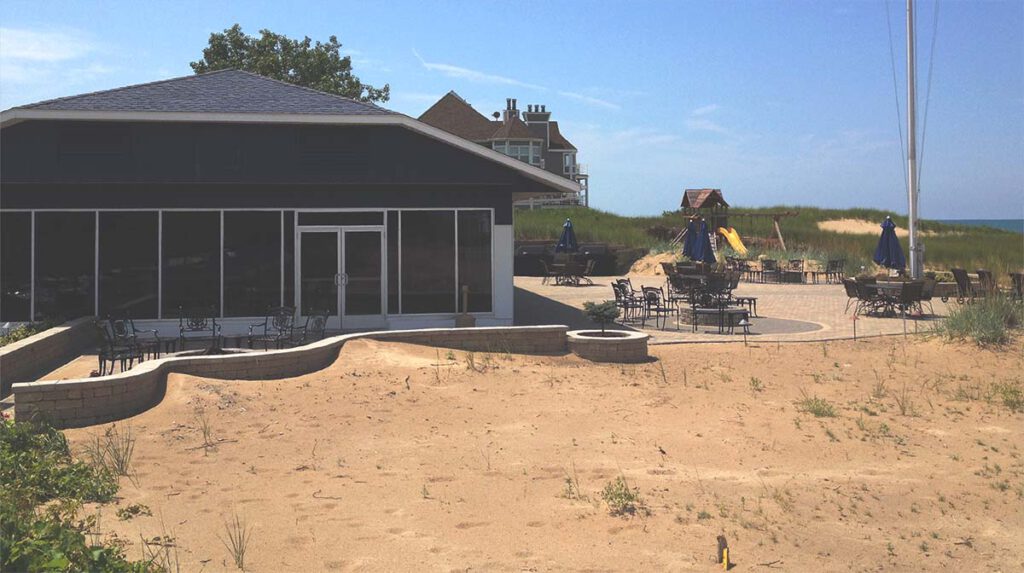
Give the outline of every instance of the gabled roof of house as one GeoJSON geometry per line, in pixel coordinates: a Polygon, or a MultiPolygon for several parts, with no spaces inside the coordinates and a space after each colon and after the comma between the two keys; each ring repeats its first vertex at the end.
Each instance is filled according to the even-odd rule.
{"type": "Polygon", "coordinates": [[[491,136],[486,139],[491,140],[528,139],[542,139],[531,132],[527,124],[518,118],[513,118],[509,121],[505,122],[494,122],[497,126],[497,130],[493,132],[491,136]]]}
{"type": "Polygon", "coordinates": [[[474,141],[487,141],[502,123],[492,121],[477,111],[454,91],[450,91],[422,114],[418,119],[423,122],[469,140],[474,141]]]}
{"type": "Polygon", "coordinates": [[[550,138],[549,147],[552,149],[561,149],[576,150],[578,149],[560,133],[559,127],[557,121],[551,121],[549,125],[550,133],[550,138]]]}
{"type": "Polygon", "coordinates": [[[706,188],[704,189],[686,189],[683,196],[681,204],[682,208],[690,208],[694,209],[707,208],[717,205],[728,207],[728,205],[719,189],[714,189],[706,188]]]}
{"type": "Polygon", "coordinates": [[[265,77],[241,70],[228,69],[49,100],[17,107],[13,109],[99,111],[186,112],[229,113],[279,113],[373,115],[396,113],[374,105],[265,77]]]}
{"type": "MultiPolygon", "coordinates": [[[[577,192],[579,185],[564,178],[480,145],[425,122],[370,104],[237,70],[212,72],[50,100],[16,107],[0,112],[0,129],[25,121],[45,120],[243,123],[339,125],[385,125],[401,127],[510,168],[533,180],[564,192],[577,192]]],[[[498,128],[497,124],[489,129],[484,140],[498,128]]],[[[488,124],[493,123],[480,116],[488,124]]]]}

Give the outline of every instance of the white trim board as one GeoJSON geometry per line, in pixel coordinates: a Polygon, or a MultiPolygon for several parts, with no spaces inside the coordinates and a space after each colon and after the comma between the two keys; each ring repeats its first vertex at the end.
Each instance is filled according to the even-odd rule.
{"type": "Polygon", "coordinates": [[[407,116],[396,114],[368,115],[314,114],[297,114],[277,113],[273,114],[241,113],[105,111],[67,110],[47,110],[15,108],[0,112],[0,128],[8,127],[27,120],[114,121],[165,122],[222,123],[291,124],[342,125],[381,125],[400,126],[513,169],[534,180],[567,192],[579,193],[579,184],[535,166],[520,161],[407,116]]]}

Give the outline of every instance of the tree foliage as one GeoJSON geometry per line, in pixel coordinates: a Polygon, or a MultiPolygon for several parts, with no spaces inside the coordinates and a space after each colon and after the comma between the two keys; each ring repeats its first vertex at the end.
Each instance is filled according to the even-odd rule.
{"type": "Polygon", "coordinates": [[[245,34],[238,23],[220,33],[211,33],[207,47],[203,49],[203,59],[189,64],[196,74],[225,69],[239,69],[293,84],[365,102],[385,102],[389,100],[390,88],[386,83],[381,89],[363,83],[352,73],[351,58],[340,54],[341,44],[333,34],[326,43],[314,42],[307,36],[298,41],[263,28],[258,37],[245,34]]]}
{"type": "Polygon", "coordinates": [[[620,312],[614,301],[607,301],[600,303],[596,303],[589,301],[584,303],[584,314],[591,320],[601,325],[602,333],[604,333],[606,324],[613,322],[619,317],[620,312]]]}

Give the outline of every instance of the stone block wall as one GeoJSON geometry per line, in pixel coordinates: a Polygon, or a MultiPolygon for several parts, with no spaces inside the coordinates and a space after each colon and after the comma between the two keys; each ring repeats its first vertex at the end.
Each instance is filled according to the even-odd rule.
{"type": "Polygon", "coordinates": [[[293,377],[321,370],[335,361],[342,346],[349,340],[365,338],[485,352],[505,352],[529,354],[563,354],[567,347],[565,326],[533,326],[529,327],[495,327],[460,329],[432,329],[359,333],[337,336],[302,347],[276,351],[208,356],[173,356],[145,362],[125,372],[103,377],[71,380],[18,383],[13,386],[16,417],[21,420],[37,418],[44,419],[58,428],[78,427],[119,420],[144,412],[160,402],[165,394],[167,374],[179,373],[209,378],[255,380],[293,377]]]}
{"type": "Polygon", "coordinates": [[[31,381],[63,364],[75,356],[81,354],[83,349],[96,345],[96,334],[92,317],[82,317],[44,331],[0,348],[0,396],[5,397],[11,393],[11,388],[14,383],[31,381]]]}

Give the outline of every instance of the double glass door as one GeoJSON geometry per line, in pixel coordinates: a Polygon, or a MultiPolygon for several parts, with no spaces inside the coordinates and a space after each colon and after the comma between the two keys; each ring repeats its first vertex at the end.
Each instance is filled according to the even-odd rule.
{"type": "Polygon", "coordinates": [[[384,262],[383,255],[385,247],[383,229],[374,227],[349,228],[345,227],[316,227],[300,229],[298,266],[297,305],[302,317],[317,313],[327,313],[329,329],[351,329],[382,328],[386,325],[384,304],[385,298],[384,262]]]}

